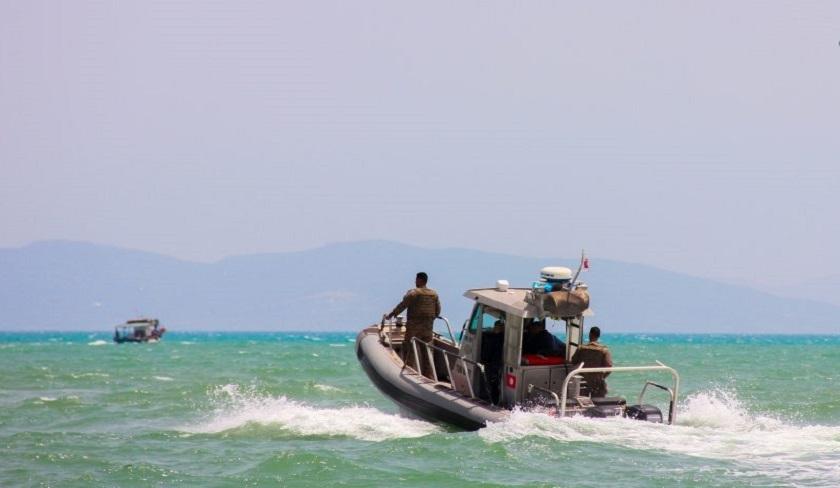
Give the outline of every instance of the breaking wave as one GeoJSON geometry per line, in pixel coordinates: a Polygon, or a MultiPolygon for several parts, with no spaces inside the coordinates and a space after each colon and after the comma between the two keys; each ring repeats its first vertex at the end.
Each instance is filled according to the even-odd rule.
{"type": "Polygon", "coordinates": [[[89,346],[101,346],[110,344],[110,342],[108,341],[103,340],[99,339],[101,340],[96,340],[88,343],[89,346]]]}
{"type": "Polygon", "coordinates": [[[70,375],[73,379],[88,378],[95,378],[93,377],[102,378],[108,378],[111,376],[107,373],[91,372],[86,373],[71,373],[70,375]]]}
{"type": "Polygon", "coordinates": [[[79,396],[75,395],[65,395],[63,396],[40,396],[32,400],[32,403],[36,405],[47,405],[55,407],[66,406],[71,406],[80,404],[81,401],[79,396]]]}
{"type": "Polygon", "coordinates": [[[284,396],[274,396],[258,393],[252,388],[243,389],[233,383],[215,388],[210,394],[212,402],[215,407],[204,421],[178,429],[184,432],[195,434],[215,434],[239,429],[251,425],[258,425],[278,427],[293,434],[307,436],[345,436],[367,441],[382,441],[391,439],[420,437],[441,431],[440,427],[424,421],[414,420],[383,412],[371,407],[354,406],[331,408],[324,408],[289,399],[284,396]]]}
{"type": "Polygon", "coordinates": [[[713,390],[690,395],[678,407],[676,425],[653,424],[620,418],[608,419],[594,419],[579,417],[560,419],[544,414],[515,411],[507,421],[490,425],[478,433],[488,443],[505,442],[529,436],[539,436],[562,442],[588,442],[609,444],[626,448],[642,450],[659,450],[670,453],[734,462],[741,466],[745,474],[759,474],[796,483],[816,483],[828,486],[840,486],[840,463],[837,456],[840,451],[840,426],[812,425],[794,425],[769,416],[751,413],[732,392],[713,390]]]}

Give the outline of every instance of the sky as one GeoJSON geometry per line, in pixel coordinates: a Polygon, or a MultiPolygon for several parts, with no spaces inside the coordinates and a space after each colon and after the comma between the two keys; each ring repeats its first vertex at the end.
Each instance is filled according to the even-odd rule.
{"type": "Polygon", "coordinates": [[[152,251],[190,260],[211,261],[228,255],[299,250],[342,241],[386,239],[429,247],[461,247],[527,256],[576,256],[584,247],[595,265],[598,257],[647,264],[704,277],[757,286],[840,275],[840,12],[839,1],[710,2],[409,2],[25,1],[0,0],[0,247],[15,247],[46,239],[71,239],[152,251]]]}

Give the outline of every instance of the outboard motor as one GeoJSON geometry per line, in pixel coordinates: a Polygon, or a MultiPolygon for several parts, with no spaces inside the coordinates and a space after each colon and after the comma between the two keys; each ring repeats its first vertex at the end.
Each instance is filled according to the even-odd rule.
{"type": "Polygon", "coordinates": [[[625,417],[632,419],[657,423],[662,423],[663,419],[662,414],[660,409],[653,405],[645,404],[641,405],[633,405],[626,408],[624,414],[625,417]]]}
{"type": "Polygon", "coordinates": [[[583,415],[592,418],[604,418],[617,417],[621,416],[622,410],[620,405],[612,404],[605,405],[594,405],[585,409],[583,415]]]}

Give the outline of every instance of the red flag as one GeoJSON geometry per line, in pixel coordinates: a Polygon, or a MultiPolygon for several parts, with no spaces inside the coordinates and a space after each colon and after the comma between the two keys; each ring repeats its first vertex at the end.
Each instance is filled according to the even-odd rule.
{"type": "Polygon", "coordinates": [[[583,261],[583,268],[584,270],[588,270],[590,267],[589,261],[588,257],[585,257],[583,261]]]}

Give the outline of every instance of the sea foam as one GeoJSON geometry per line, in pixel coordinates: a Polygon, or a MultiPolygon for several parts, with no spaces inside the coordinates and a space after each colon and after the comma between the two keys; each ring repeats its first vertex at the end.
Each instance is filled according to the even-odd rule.
{"type": "Polygon", "coordinates": [[[311,436],[344,436],[369,441],[382,441],[391,439],[419,437],[442,431],[440,427],[424,421],[408,419],[396,415],[384,413],[372,407],[356,406],[325,408],[290,399],[285,396],[274,396],[258,393],[252,388],[241,388],[236,384],[216,387],[210,394],[214,409],[205,419],[194,424],[183,427],[179,430],[189,433],[211,434],[231,431],[250,425],[260,425],[278,427],[296,435],[311,436]]]}
{"type": "Polygon", "coordinates": [[[741,403],[733,392],[713,390],[690,395],[678,406],[676,425],[655,424],[620,418],[606,419],[594,419],[582,417],[560,418],[544,414],[515,411],[507,421],[489,425],[478,433],[488,443],[505,442],[529,436],[540,436],[563,442],[594,442],[640,450],[658,450],[670,453],[737,462],[746,474],[758,474],[796,483],[825,483],[830,486],[840,486],[840,466],[836,462],[836,454],[840,449],[840,426],[812,425],[795,425],[769,416],[752,413],[741,403]]]}

